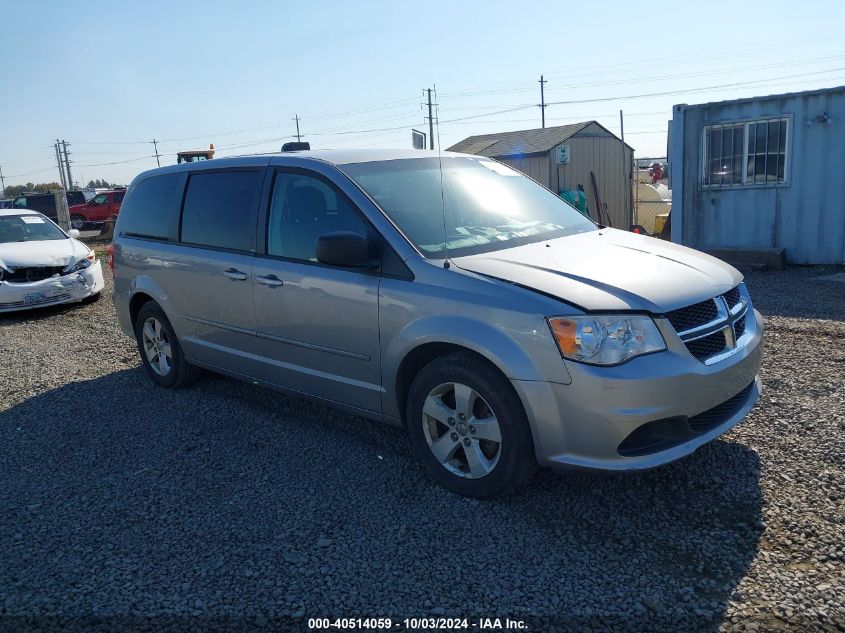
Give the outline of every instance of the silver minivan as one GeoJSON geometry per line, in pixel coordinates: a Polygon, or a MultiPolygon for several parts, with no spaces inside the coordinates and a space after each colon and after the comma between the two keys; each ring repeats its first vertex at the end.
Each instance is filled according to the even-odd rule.
{"type": "Polygon", "coordinates": [[[350,412],[406,428],[418,458],[433,478],[459,494],[484,498],[510,493],[528,479],[536,467],[629,471],[652,468],[687,455],[737,424],[758,401],[763,327],[738,270],[701,252],[641,235],[600,226],[531,179],[492,159],[461,154],[374,150],[302,152],[214,160],[155,169],[139,175],[129,187],[116,227],[113,247],[114,301],[123,332],[136,338],[142,362],[152,381],[165,388],[188,385],[202,368],[336,406],[350,412]]]}

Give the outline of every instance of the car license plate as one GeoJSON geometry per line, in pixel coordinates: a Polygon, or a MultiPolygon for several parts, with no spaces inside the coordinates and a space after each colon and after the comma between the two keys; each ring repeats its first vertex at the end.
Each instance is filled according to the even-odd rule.
{"type": "Polygon", "coordinates": [[[41,292],[37,292],[35,293],[29,293],[24,296],[24,304],[32,304],[41,302],[45,300],[46,296],[41,292]]]}

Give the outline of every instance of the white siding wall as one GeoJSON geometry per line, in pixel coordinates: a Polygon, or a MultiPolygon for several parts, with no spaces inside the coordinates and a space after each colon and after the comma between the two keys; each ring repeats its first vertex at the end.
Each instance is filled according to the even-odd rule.
{"type": "Polygon", "coordinates": [[[549,156],[546,154],[542,155],[521,157],[510,157],[496,158],[500,161],[527,175],[541,184],[554,190],[554,187],[550,187],[550,177],[549,156]]]}

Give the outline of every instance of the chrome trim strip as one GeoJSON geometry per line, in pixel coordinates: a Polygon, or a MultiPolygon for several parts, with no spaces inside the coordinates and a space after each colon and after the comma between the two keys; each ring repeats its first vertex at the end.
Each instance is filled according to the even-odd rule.
{"type": "Polygon", "coordinates": [[[677,333],[680,340],[686,346],[695,341],[722,332],[725,339],[725,349],[715,355],[699,360],[706,366],[713,365],[729,358],[746,347],[753,338],[757,330],[755,322],[748,323],[749,313],[753,318],[752,302],[744,283],[738,285],[740,301],[732,307],[728,305],[725,295],[720,295],[712,299],[715,303],[717,311],[717,318],[706,323],[677,333]],[[745,319],[745,328],[743,333],[738,339],[736,335],[736,326],[738,321],[745,319]]]}
{"type": "Polygon", "coordinates": [[[709,357],[703,361],[705,366],[709,366],[727,359],[744,349],[754,336],[753,327],[751,330],[747,329],[743,335],[736,341],[736,347],[725,351],[714,356],[709,357]]]}
{"type": "Polygon", "coordinates": [[[723,316],[717,318],[699,326],[682,331],[678,333],[679,338],[685,343],[700,339],[715,333],[720,330],[732,324],[743,317],[748,312],[748,304],[743,302],[740,313],[731,315],[731,319],[727,317],[727,313],[723,316]]]}
{"type": "Polygon", "coordinates": [[[183,317],[186,320],[227,330],[249,335],[254,335],[257,333],[253,330],[247,329],[232,325],[187,315],[183,317]]]}
{"type": "Polygon", "coordinates": [[[723,319],[716,320],[711,321],[704,325],[685,332],[678,335],[685,344],[698,340],[719,332],[731,324],[723,319]],[[695,335],[690,335],[691,333],[695,335]]]}
{"type": "Polygon", "coordinates": [[[187,320],[243,334],[255,336],[259,338],[296,346],[317,351],[328,353],[344,357],[367,361],[371,360],[370,356],[304,342],[276,336],[261,332],[219,322],[186,315],[183,318],[187,320]]]}
{"type": "Polygon", "coordinates": [[[746,311],[748,306],[748,302],[745,298],[740,295],[740,301],[732,308],[730,310],[731,315],[737,317],[741,312],[746,311]]]}
{"type": "Polygon", "coordinates": [[[367,361],[371,360],[370,356],[318,345],[272,335],[256,331],[255,335],[259,338],[296,346],[317,351],[328,353],[350,358],[367,361]]]}

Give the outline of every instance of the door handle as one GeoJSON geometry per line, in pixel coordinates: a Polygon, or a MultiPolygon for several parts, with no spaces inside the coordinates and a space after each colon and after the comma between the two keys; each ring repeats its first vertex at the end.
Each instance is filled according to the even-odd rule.
{"type": "Polygon", "coordinates": [[[260,283],[269,287],[275,287],[284,285],[284,281],[280,279],[274,274],[270,274],[268,275],[261,275],[255,276],[255,280],[260,283]]]}
{"type": "Polygon", "coordinates": [[[224,269],[223,274],[230,278],[232,280],[247,280],[247,274],[234,268],[224,269]]]}

